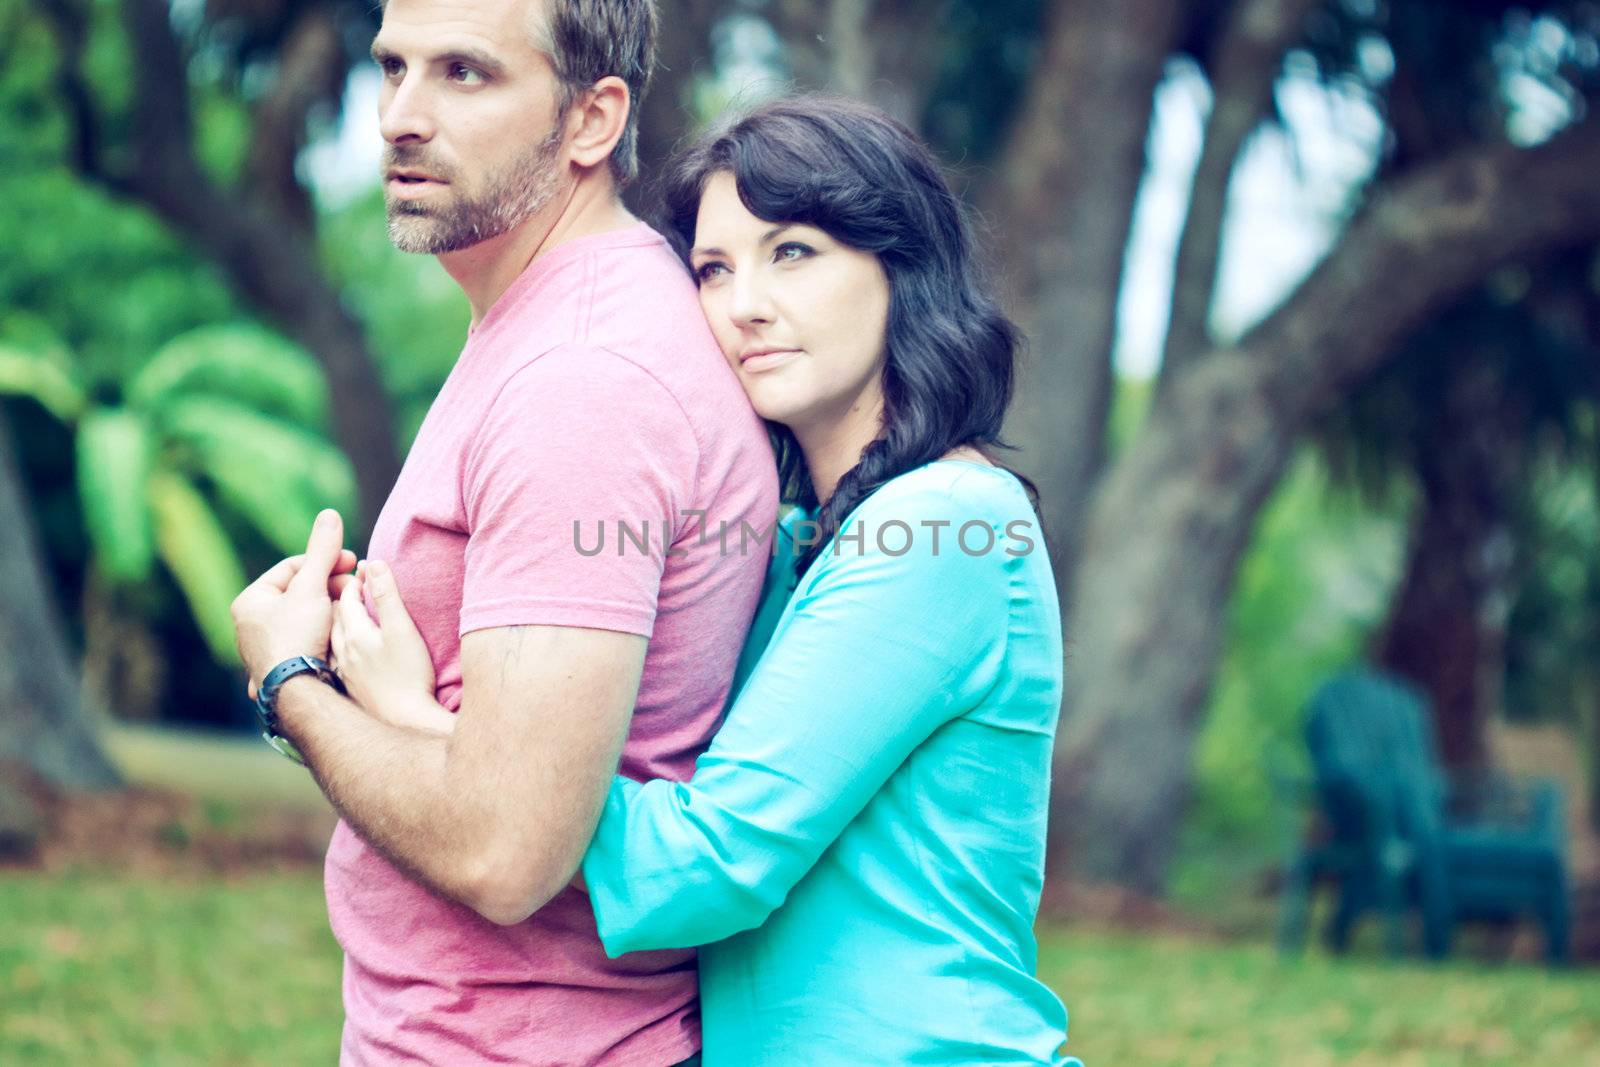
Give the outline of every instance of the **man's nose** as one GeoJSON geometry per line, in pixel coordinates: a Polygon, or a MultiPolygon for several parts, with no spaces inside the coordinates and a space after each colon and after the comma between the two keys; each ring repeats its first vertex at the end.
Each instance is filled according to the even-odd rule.
{"type": "Polygon", "coordinates": [[[421,78],[408,71],[391,92],[380,97],[380,132],[387,143],[394,144],[430,141],[435,134],[435,125],[429,95],[421,78]]]}

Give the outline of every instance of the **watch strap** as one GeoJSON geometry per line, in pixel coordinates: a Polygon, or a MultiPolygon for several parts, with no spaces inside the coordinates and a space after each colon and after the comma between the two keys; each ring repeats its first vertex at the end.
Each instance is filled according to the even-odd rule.
{"type": "Polygon", "coordinates": [[[281,732],[276,706],[277,695],[282,685],[291,678],[301,674],[310,673],[342,694],[346,691],[341,681],[324,660],[310,656],[294,656],[274,666],[264,677],[258,689],[255,705],[257,716],[263,731],[263,738],[282,755],[304,766],[305,761],[297,749],[281,732]]]}

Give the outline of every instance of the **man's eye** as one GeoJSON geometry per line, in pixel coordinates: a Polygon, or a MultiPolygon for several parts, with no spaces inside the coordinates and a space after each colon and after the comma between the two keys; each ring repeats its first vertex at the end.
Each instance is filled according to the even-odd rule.
{"type": "Polygon", "coordinates": [[[380,68],[384,75],[388,77],[396,77],[403,73],[404,67],[403,63],[395,57],[387,57],[379,61],[380,68]]]}
{"type": "Polygon", "coordinates": [[[483,84],[486,79],[482,73],[473,68],[461,63],[456,63],[451,65],[449,72],[450,79],[464,85],[472,86],[483,84]]]}

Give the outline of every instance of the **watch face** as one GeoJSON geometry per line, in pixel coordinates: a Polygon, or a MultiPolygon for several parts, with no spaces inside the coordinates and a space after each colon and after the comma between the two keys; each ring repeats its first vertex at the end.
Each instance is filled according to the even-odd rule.
{"type": "Polygon", "coordinates": [[[303,766],[305,765],[305,761],[293,744],[283,737],[268,730],[263,730],[263,738],[271,747],[285,757],[303,766]]]}

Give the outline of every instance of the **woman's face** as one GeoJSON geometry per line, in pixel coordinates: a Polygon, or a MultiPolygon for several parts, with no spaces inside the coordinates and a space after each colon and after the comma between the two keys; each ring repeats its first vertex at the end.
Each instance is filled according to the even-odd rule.
{"type": "Polygon", "coordinates": [[[889,301],[889,283],[878,257],[844,245],[814,226],[770,222],[751,214],[739,198],[732,173],[718,172],[708,180],[699,205],[691,267],[697,281],[702,308],[720,346],[760,416],[798,429],[874,411],[882,401],[881,382],[889,301]]]}

